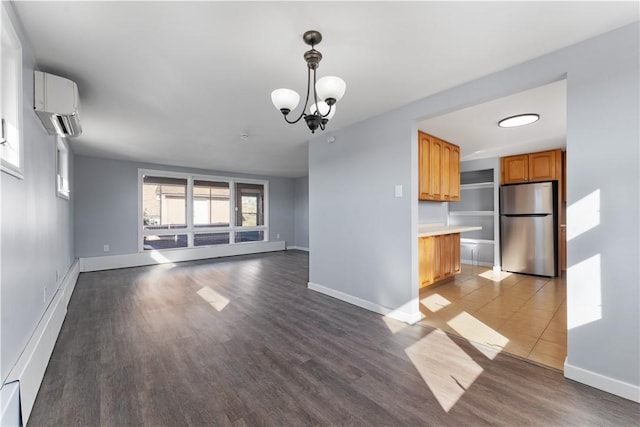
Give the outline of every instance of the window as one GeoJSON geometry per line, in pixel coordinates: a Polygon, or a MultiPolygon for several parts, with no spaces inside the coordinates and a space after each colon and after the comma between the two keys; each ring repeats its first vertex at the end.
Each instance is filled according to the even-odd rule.
{"type": "Polygon", "coordinates": [[[68,160],[69,152],[64,138],[60,137],[57,137],[56,162],[56,181],[57,195],[68,200],[70,193],[69,178],[69,169],[68,160]]]}
{"type": "Polygon", "coordinates": [[[254,184],[236,183],[236,224],[241,227],[254,226],[259,226],[264,225],[264,210],[263,206],[264,196],[264,186],[260,184],[254,184]]]}
{"type": "Polygon", "coordinates": [[[18,37],[6,12],[2,10],[1,26],[0,89],[1,96],[0,105],[0,166],[3,171],[20,178],[23,176],[22,116],[22,48],[18,37]]]}
{"type": "Polygon", "coordinates": [[[240,180],[235,178],[212,177],[157,171],[140,170],[140,233],[141,251],[222,245],[268,240],[268,230],[266,218],[267,183],[263,181],[240,180]]]}
{"type": "Polygon", "coordinates": [[[143,224],[143,246],[145,250],[187,247],[188,239],[187,234],[160,234],[159,230],[164,231],[174,229],[186,229],[186,208],[187,180],[178,178],[153,176],[144,176],[142,192],[143,224]]]}
{"type": "Polygon", "coordinates": [[[199,180],[194,180],[193,191],[194,211],[194,225],[197,227],[228,227],[230,224],[230,190],[228,182],[218,182],[199,180]]]}

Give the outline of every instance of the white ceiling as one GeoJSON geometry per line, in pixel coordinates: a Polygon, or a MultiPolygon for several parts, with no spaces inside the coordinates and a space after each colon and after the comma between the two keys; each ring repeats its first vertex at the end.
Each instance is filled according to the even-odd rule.
{"type": "MultiPolygon", "coordinates": [[[[328,129],[334,130],[638,20],[638,3],[634,2],[154,2],[13,2],[41,70],[76,80],[80,91],[83,134],[70,142],[76,154],[230,171],[292,177],[304,176],[307,172],[307,141],[311,134],[303,123],[287,126],[269,100],[272,89],[287,86],[301,93],[306,88],[303,33],[312,28],[322,32],[324,39],[316,48],[324,55],[317,76],[336,75],[347,81],[347,90],[328,129]],[[244,142],[239,136],[244,131],[251,136],[244,142]]],[[[461,144],[465,156],[483,149],[481,145],[468,146],[461,144]]]]}
{"type": "Polygon", "coordinates": [[[460,146],[462,160],[468,160],[517,154],[566,147],[566,122],[567,118],[566,79],[553,83],[437,117],[418,123],[418,129],[460,146]],[[537,113],[541,118],[533,124],[511,128],[502,128],[497,125],[501,119],[522,113],[537,113]]]}

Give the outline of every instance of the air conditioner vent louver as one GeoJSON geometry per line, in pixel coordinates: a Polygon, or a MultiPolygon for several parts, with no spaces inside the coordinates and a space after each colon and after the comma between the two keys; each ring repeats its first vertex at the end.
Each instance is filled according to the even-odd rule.
{"type": "Polygon", "coordinates": [[[68,79],[35,70],[34,75],[34,109],[48,133],[53,135],[70,136],[76,136],[81,134],[82,130],[79,119],[78,111],[79,107],[78,89],[76,83],[68,79]]]}

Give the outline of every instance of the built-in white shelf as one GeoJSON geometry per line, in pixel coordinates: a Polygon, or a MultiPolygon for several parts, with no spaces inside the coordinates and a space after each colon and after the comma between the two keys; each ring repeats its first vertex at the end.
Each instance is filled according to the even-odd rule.
{"type": "Polygon", "coordinates": [[[495,212],[493,211],[449,211],[449,215],[457,215],[476,216],[493,216],[495,212]]]}
{"type": "Polygon", "coordinates": [[[461,184],[459,189],[464,190],[478,189],[489,188],[493,188],[494,186],[494,182],[479,182],[481,183],[461,184]]]}

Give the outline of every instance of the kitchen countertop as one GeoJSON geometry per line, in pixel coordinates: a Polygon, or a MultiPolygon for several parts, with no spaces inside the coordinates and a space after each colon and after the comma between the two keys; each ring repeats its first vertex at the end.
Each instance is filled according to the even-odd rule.
{"type": "Polygon", "coordinates": [[[470,231],[480,230],[483,228],[480,226],[446,226],[443,224],[420,224],[418,227],[418,237],[422,237],[440,235],[456,233],[460,233],[470,231]]]}

